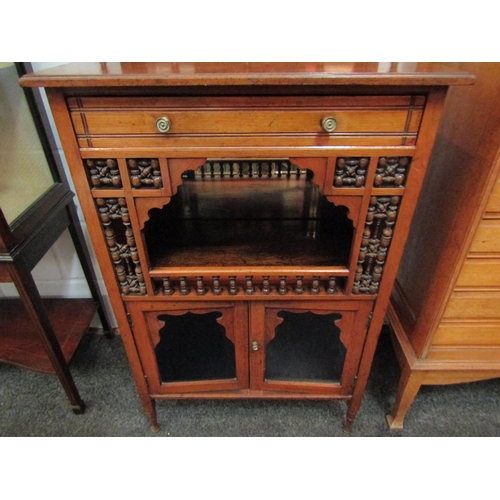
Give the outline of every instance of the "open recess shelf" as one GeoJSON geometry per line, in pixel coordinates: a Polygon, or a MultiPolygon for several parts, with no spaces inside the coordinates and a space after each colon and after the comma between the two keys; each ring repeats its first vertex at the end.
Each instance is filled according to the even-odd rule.
{"type": "Polygon", "coordinates": [[[353,224],[347,217],[347,208],[335,206],[320,194],[311,172],[294,169],[294,175],[279,177],[268,176],[253,178],[233,176],[217,177],[196,175],[192,172],[186,173],[177,193],[163,209],[152,210],[144,229],[144,237],[153,272],[166,272],[173,268],[194,268],[217,267],[221,269],[232,267],[271,267],[283,269],[290,268],[332,268],[335,272],[347,270],[353,237],[353,224]]]}

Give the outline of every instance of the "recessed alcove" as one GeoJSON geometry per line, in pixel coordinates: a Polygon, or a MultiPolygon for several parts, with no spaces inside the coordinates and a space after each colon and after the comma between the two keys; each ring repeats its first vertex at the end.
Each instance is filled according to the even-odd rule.
{"type": "Polygon", "coordinates": [[[211,266],[227,267],[232,266],[325,266],[348,266],[354,229],[346,207],[336,206],[321,194],[312,171],[299,168],[287,161],[277,162],[209,162],[198,170],[184,172],[183,181],[169,203],[161,209],[152,209],[144,227],[144,237],[152,268],[211,266]]]}

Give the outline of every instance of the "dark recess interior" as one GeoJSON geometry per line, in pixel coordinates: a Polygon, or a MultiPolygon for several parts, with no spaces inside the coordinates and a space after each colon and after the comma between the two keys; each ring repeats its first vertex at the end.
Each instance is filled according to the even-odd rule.
{"type": "Polygon", "coordinates": [[[152,267],[219,266],[347,266],[353,237],[353,224],[347,217],[347,208],[333,205],[321,194],[309,175],[299,178],[285,179],[186,179],[168,205],[150,211],[150,219],[145,223],[144,234],[152,267]]]}

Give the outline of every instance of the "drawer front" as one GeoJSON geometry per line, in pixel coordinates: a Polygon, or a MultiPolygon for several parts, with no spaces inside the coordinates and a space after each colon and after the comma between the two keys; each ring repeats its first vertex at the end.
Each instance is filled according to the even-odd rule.
{"type": "Polygon", "coordinates": [[[500,318],[500,290],[493,292],[454,292],[450,298],[444,313],[443,318],[464,318],[491,319],[500,318]]]}
{"type": "Polygon", "coordinates": [[[458,346],[462,347],[473,346],[489,346],[500,347],[500,321],[498,322],[484,322],[442,323],[437,330],[433,340],[433,346],[458,346]]]}
{"type": "Polygon", "coordinates": [[[496,183],[494,188],[489,198],[486,208],[486,212],[499,213],[500,213],[500,178],[499,178],[496,183]]]}
{"type": "Polygon", "coordinates": [[[489,220],[485,219],[480,223],[470,248],[470,252],[475,253],[500,253],[500,220],[494,220],[496,219],[489,220]]]}
{"type": "Polygon", "coordinates": [[[381,142],[382,144],[411,145],[415,142],[423,110],[424,98],[411,96],[347,96],[343,97],[257,98],[148,98],[70,98],[68,102],[75,130],[82,147],[114,147],[120,139],[140,136],[143,145],[182,145],[183,138],[192,142],[194,138],[209,145],[211,138],[220,142],[222,135],[225,142],[231,144],[231,139],[251,143],[266,136],[269,143],[297,145],[297,137],[301,138],[299,145],[313,145],[335,143],[337,138],[342,138],[342,143],[348,145],[351,138],[355,145],[381,142]],[[165,133],[159,132],[156,125],[157,119],[168,116],[171,129],[165,133]],[[322,129],[322,119],[332,117],[337,121],[335,130],[329,133],[322,129]]]}
{"type": "MultiPolygon", "coordinates": [[[[489,364],[489,372],[482,367],[481,370],[482,375],[479,379],[495,378],[499,376],[500,353],[500,348],[491,346],[459,347],[448,347],[450,346],[440,347],[435,347],[430,349],[427,358],[428,360],[462,362],[470,364],[476,362],[485,362],[489,364]],[[493,366],[489,363],[494,363],[498,366],[493,366]]],[[[465,370],[459,376],[457,382],[465,382],[464,377],[465,370]]],[[[477,378],[468,381],[479,380],[477,378]]]]}
{"type": "Polygon", "coordinates": [[[466,259],[459,275],[456,285],[458,287],[500,287],[500,259],[474,258],[466,259]]]}

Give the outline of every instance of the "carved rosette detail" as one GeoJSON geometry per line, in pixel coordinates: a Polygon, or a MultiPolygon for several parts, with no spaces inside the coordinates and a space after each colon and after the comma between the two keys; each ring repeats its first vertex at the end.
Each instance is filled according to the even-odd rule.
{"type": "Polygon", "coordinates": [[[334,187],[363,187],[365,184],[366,174],[369,162],[369,158],[363,157],[350,157],[346,158],[342,157],[337,159],[335,170],[334,183],[334,187]]]}
{"type": "Polygon", "coordinates": [[[147,293],[138,254],[134,236],[129,217],[128,209],[124,198],[97,198],[96,202],[100,219],[104,232],[110,256],[114,266],[116,275],[123,295],[146,295],[147,293]]]}
{"type": "Polygon", "coordinates": [[[377,294],[384,267],[392,237],[401,198],[400,196],[384,197],[373,196],[371,198],[365,224],[352,292],[354,294],[377,294]]]}
{"type": "Polygon", "coordinates": [[[374,187],[403,187],[405,183],[411,161],[411,157],[380,157],[378,161],[374,182],[374,187]]]}
{"type": "Polygon", "coordinates": [[[116,159],[87,159],[84,163],[90,175],[90,183],[93,188],[122,188],[122,183],[116,159]]]}
{"type": "Polygon", "coordinates": [[[127,166],[129,170],[129,173],[132,186],[135,189],[145,188],[160,189],[162,188],[162,178],[158,159],[127,159],[127,166]]]}

